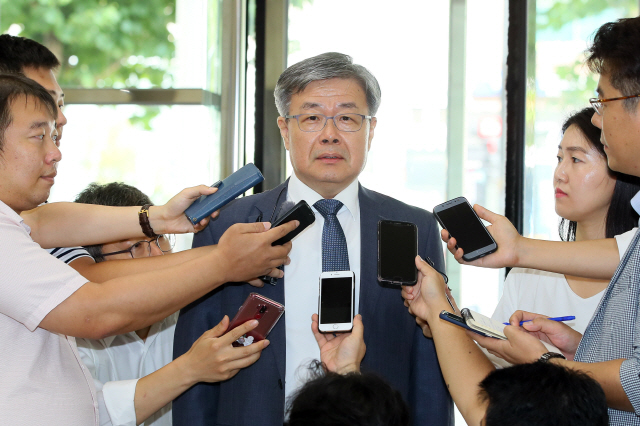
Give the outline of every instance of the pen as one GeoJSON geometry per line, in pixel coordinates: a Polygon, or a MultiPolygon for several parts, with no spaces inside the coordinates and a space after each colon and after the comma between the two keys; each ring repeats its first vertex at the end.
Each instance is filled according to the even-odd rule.
{"type": "MultiPolygon", "coordinates": [[[[553,317],[547,318],[548,320],[557,321],[567,321],[574,320],[575,318],[575,316],[564,316],[562,317],[553,317]]],[[[526,322],[530,322],[532,320],[525,320],[527,321],[522,321],[518,324],[521,326],[526,322]]],[[[509,322],[505,322],[502,324],[509,325],[511,324],[509,322]]]]}

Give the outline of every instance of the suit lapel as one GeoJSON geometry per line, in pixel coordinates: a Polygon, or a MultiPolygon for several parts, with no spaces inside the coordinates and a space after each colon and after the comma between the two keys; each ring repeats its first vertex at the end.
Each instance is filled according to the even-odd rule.
{"type": "Polygon", "coordinates": [[[361,244],[361,267],[359,313],[365,317],[374,314],[376,305],[382,291],[382,288],[378,282],[377,277],[377,231],[378,221],[386,218],[382,214],[382,201],[376,200],[369,190],[359,185],[360,218],[361,234],[360,232],[361,244]]]}
{"type": "MultiPolygon", "coordinates": [[[[272,215],[287,198],[288,178],[284,183],[264,194],[261,200],[255,204],[247,219],[249,223],[258,221],[265,222],[276,219],[272,215]]],[[[279,373],[283,384],[285,379],[286,345],[285,320],[283,316],[270,333],[270,338],[272,349],[263,353],[264,356],[271,357],[279,373]]],[[[257,292],[263,295],[285,305],[285,316],[286,314],[286,307],[284,290],[285,280],[281,277],[275,286],[267,284],[257,292]]]]}

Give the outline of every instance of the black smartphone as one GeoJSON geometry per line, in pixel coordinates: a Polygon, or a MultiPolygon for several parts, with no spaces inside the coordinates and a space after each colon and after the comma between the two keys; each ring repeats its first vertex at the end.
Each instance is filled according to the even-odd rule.
{"type": "Polygon", "coordinates": [[[487,337],[494,337],[472,328],[468,326],[463,318],[455,314],[443,310],[439,315],[440,318],[453,324],[480,335],[487,337]]]}
{"type": "Polygon", "coordinates": [[[355,288],[355,274],[351,271],[331,271],[329,272],[323,272],[320,277],[319,299],[318,303],[319,331],[323,333],[343,332],[350,331],[353,327],[355,288]]]}
{"type": "Polygon", "coordinates": [[[378,222],[378,280],[394,284],[405,285],[416,285],[418,274],[415,262],[418,250],[418,233],[416,224],[408,222],[382,220],[378,222]]]}
{"type": "Polygon", "coordinates": [[[436,218],[442,227],[448,231],[450,235],[456,239],[458,247],[464,250],[463,260],[467,261],[471,261],[487,255],[496,251],[498,246],[490,234],[465,197],[459,197],[435,206],[433,211],[436,218]]]}
{"type": "Polygon", "coordinates": [[[290,241],[315,221],[315,215],[305,200],[302,200],[280,216],[272,225],[272,227],[276,227],[284,223],[294,220],[298,220],[300,223],[298,227],[283,237],[273,242],[272,246],[285,244],[290,241]]]}

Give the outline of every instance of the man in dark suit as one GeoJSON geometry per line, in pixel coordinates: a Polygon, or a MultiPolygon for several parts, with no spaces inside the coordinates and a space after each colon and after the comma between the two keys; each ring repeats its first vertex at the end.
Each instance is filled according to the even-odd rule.
{"type": "MultiPolygon", "coordinates": [[[[422,330],[406,312],[399,289],[381,285],[377,279],[377,223],[383,219],[413,222],[419,227],[419,256],[431,258],[438,270],[445,269],[437,224],[431,213],[362,187],[357,178],[364,167],[377,122],[375,115],[380,102],[380,89],[374,76],[362,66],[353,64],[349,56],[336,53],[326,53],[303,61],[288,68],[280,77],[274,93],[279,112],[278,125],[295,172],[288,180],[273,190],[238,200],[228,205],[218,219],[194,238],[194,247],[215,244],[225,230],[234,223],[274,220],[284,202],[306,201],[311,206],[326,200],[337,200],[336,216],[346,240],[349,268],[356,276],[356,309],[363,317],[367,353],[362,363],[362,370],[376,372],[399,390],[410,406],[414,424],[443,425],[453,424],[452,403],[439,369],[433,343],[422,335],[422,330]]],[[[257,292],[286,305],[286,313],[269,334],[270,345],[255,364],[239,372],[233,379],[222,383],[197,385],[174,401],[174,425],[281,425],[284,419],[285,401],[301,384],[307,362],[320,356],[311,329],[311,315],[317,311],[318,279],[323,269],[322,255],[323,233],[326,213],[315,207],[316,221],[294,239],[290,255],[291,263],[285,267],[285,278],[279,279],[275,286],[267,285],[257,292]]],[[[183,309],[176,329],[174,358],[186,352],[203,331],[218,323],[223,315],[233,315],[254,287],[230,284],[213,292],[183,309]]]]}

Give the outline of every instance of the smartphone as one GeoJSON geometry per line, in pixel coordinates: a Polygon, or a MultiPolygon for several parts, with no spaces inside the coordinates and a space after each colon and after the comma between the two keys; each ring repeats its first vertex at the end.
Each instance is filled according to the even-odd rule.
{"type": "Polygon", "coordinates": [[[185,210],[185,214],[192,224],[196,224],[237,197],[264,180],[264,178],[259,169],[253,163],[249,163],[244,166],[233,173],[224,180],[216,182],[212,187],[217,187],[218,191],[209,195],[204,195],[194,202],[185,210]]]}
{"type": "Polygon", "coordinates": [[[250,320],[255,319],[259,320],[259,325],[254,329],[242,336],[232,344],[235,346],[247,346],[257,341],[264,340],[280,318],[284,312],[284,306],[281,304],[259,294],[251,292],[240,308],[237,313],[230,322],[227,332],[250,320]]]}
{"type": "Polygon", "coordinates": [[[329,333],[351,331],[353,327],[355,288],[355,274],[351,271],[332,271],[330,272],[323,272],[320,277],[318,309],[319,321],[319,331],[323,333],[329,333]]]}
{"type": "Polygon", "coordinates": [[[415,263],[415,259],[418,253],[418,230],[415,224],[408,222],[382,220],[378,222],[378,280],[385,282],[402,285],[416,285],[418,273],[415,263]]]}
{"type": "Polygon", "coordinates": [[[471,261],[487,255],[496,251],[498,246],[490,234],[465,197],[459,197],[435,206],[433,211],[436,218],[442,227],[448,231],[450,235],[456,239],[458,247],[464,250],[463,260],[467,261],[471,261]]]}
{"type": "Polygon", "coordinates": [[[273,242],[271,246],[281,245],[290,241],[315,221],[315,214],[306,202],[307,201],[302,200],[284,213],[272,224],[272,228],[293,220],[299,220],[299,226],[295,229],[283,237],[273,242]]]}
{"type": "Polygon", "coordinates": [[[455,314],[443,310],[439,315],[440,318],[451,323],[461,327],[465,329],[480,335],[487,337],[494,337],[496,336],[491,336],[480,331],[473,329],[466,324],[465,320],[461,317],[455,314]]]}

